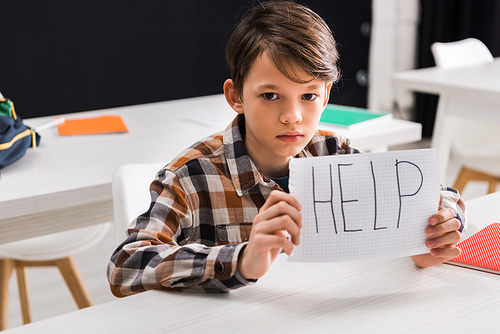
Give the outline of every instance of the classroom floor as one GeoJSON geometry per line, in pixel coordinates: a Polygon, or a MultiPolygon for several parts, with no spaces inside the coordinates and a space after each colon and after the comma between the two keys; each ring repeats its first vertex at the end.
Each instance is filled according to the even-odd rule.
{"type": "MultiPolygon", "coordinates": [[[[56,268],[27,268],[27,277],[32,316],[33,321],[37,321],[73,311],[77,308],[59,273],[56,268]]],[[[107,264],[114,247],[114,240],[113,229],[108,234],[98,247],[75,255],[74,259],[94,303],[99,304],[114,300],[114,296],[110,293],[105,273],[107,264]]],[[[9,328],[22,325],[22,321],[15,274],[10,278],[9,297],[9,328]]],[[[462,195],[466,200],[485,195],[487,191],[487,185],[476,183],[469,183],[462,195]]],[[[391,147],[390,150],[426,148],[430,146],[428,139],[413,144],[391,147]]],[[[460,167],[452,161],[449,168],[448,178],[445,183],[452,186],[460,167]]]]}

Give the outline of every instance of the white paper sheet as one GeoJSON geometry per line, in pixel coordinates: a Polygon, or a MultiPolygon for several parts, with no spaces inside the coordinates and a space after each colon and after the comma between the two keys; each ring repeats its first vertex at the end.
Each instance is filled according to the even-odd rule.
{"type": "Polygon", "coordinates": [[[290,160],[290,192],[302,206],[302,226],[300,244],[294,248],[290,261],[332,261],[388,257],[401,257],[425,253],[429,251],[424,244],[427,239],[425,232],[430,217],[438,211],[440,187],[436,149],[431,149],[399,151],[294,159],[290,160]]]}

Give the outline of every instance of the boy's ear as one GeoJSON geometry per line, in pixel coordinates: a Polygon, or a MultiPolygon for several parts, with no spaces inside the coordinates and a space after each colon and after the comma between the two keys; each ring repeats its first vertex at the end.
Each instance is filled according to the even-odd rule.
{"type": "Polygon", "coordinates": [[[243,112],[243,105],[239,94],[236,90],[233,83],[232,79],[227,79],[224,83],[223,87],[224,93],[226,100],[231,107],[238,113],[242,114],[243,112]]]}
{"type": "Polygon", "coordinates": [[[328,103],[331,90],[333,84],[331,83],[333,82],[330,82],[326,84],[325,89],[325,99],[323,103],[323,107],[326,107],[327,103],[328,103]]]}

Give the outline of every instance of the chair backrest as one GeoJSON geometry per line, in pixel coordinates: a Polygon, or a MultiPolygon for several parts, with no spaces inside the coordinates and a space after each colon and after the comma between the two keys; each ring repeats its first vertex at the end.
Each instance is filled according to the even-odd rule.
{"type": "Polygon", "coordinates": [[[115,226],[115,243],[118,245],[125,240],[127,228],[134,218],[148,210],[150,203],[150,194],[149,187],[156,174],[167,163],[138,164],[131,164],[122,166],[113,173],[112,180],[113,203],[115,226]]]}
{"type": "Polygon", "coordinates": [[[460,41],[446,43],[436,42],[431,45],[431,50],[437,66],[444,69],[448,69],[467,66],[478,65],[484,63],[490,63],[494,61],[494,58],[488,48],[480,40],[473,38],[468,38],[460,41]]]}

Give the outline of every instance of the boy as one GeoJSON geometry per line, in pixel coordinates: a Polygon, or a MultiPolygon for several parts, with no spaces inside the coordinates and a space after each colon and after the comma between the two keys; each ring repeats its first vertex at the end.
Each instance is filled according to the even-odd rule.
{"type": "MultiPolygon", "coordinates": [[[[331,87],[339,79],[338,58],[335,41],[326,23],[316,14],[304,6],[287,1],[262,3],[245,16],[229,40],[226,53],[232,79],[228,79],[223,86],[227,102],[238,114],[227,129],[193,145],[160,171],[151,186],[152,203],[149,210],[134,220],[128,232],[129,236],[114,253],[108,268],[108,276],[113,294],[123,296],[151,289],[226,291],[250,284],[265,274],[271,264],[281,251],[290,254],[294,246],[299,244],[301,224],[300,204],[288,193],[288,163],[291,156],[308,157],[322,155],[359,153],[349,145],[349,141],[333,133],[317,130],[321,114],[328,101],[331,87]]],[[[443,187],[441,203],[443,207],[431,218],[427,233],[430,238],[427,243],[431,253],[413,257],[418,266],[435,265],[458,255],[460,250],[453,246],[460,238],[460,233],[464,228],[463,202],[455,191],[443,187]]]]}

